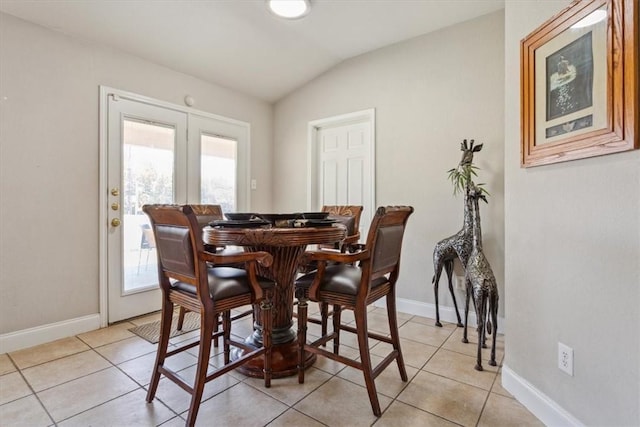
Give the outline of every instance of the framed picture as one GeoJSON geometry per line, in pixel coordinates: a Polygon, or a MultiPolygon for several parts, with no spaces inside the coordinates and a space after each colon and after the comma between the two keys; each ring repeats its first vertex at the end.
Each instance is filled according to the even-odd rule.
{"type": "Polygon", "coordinates": [[[529,167],[631,150],[639,148],[639,112],[640,88],[639,79],[638,0],[576,0],[521,41],[521,166],[529,167]]]}

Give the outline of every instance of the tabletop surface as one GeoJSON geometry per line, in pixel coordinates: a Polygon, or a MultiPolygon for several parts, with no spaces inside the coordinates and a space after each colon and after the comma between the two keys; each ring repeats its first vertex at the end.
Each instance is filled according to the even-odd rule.
{"type": "Polygon", "coordinates": [[[311,244],[333,243],[343,240],[346,234],[346,227],[341,224],[333,224],[332,226],[320,227],[279,227],[257,228],[236,228],[214,227],[206,226],[203,230],[203,236],[205,243],[223,246],[226,245],[249,246],[297,246],[311,244]]]}

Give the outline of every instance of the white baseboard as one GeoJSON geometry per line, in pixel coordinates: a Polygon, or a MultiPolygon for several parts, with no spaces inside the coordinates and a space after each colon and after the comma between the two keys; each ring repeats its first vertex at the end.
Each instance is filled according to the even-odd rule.
{"type": "MultiPolygon", "coordinates": [[[[435,319],[435,304],[422,302],[400,298],[396,298],[396,308],[398,312],[421,316],[435,319]]],[[[457,318],[454,307],[439,305],[440,320],[443,321],[453,323],[457,323],[457,318]]],[[[469,327],[476,327],[477,324],[474,310],[470,310],[469,317],[469,327]]],[[[505,329],[505,319],[501,317],[498,317],[498,333],[504,333],[505,329]]],[[[386,307],[385,299],[380,299],[374,304],[379,307],[386,307]]],[[[464,308],[460,308],[460,313],[462,321],[464,322],[464,308]]]]}
{"type": "Polygon", "coordinates": [[[566,427],[569,426],[582,427],[585,425],[569,413],[523,378],[517,374],[507,366],[503,364],[502,371],[502,386],[509,392],[524,406],[534,415],[547,426],[553,427],[558,426],[566,427]]]}
{"type": "Polygon", "coordinates": [[[37,345],[72,336],[100,328],[100,314],[93,314],[81,317],[35,327],[0,335],[0,354],[11,352],[37,345]]]}

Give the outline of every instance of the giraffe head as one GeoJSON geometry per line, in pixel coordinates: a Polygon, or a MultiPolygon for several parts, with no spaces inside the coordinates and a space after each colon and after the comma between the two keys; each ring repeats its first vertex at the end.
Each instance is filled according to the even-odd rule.
{"type": "Polygon", "coordinates": [[[473,161],[473,153],[476,152],[481,151],[483,144],[476,145],[475,147],[473,138],[468,145],[466,138],[461,144],[461,150],[463,153],[461,160],[458,167],[463,167],[470,166],[473,161]]]}

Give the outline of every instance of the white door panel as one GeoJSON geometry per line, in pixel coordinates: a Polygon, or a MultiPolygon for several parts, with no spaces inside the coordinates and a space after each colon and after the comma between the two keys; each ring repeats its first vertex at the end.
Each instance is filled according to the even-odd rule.
{"type": "Polygon", "coordinates": [[[350,151],[357,150],[357,149],[366,150],[366,142],[368,127],[359,124],[346,129],[347,133],[348,141],[347,149],[350,151]]]}
{"type": "Polygon", "coordinates": [[[184,149],[186,144],[187,114],[117,97],[109,96],[108,101],[108,235],[107,251],[108,319],[112,322],[159,310],[161,301],[157,272],[157,259],[153,237],[149,230],[148,219],[141,209],[144,203],[165,203],[184,202],[186,198],[186,157],[184,149]]]}
{"type": "Polygon", "coordinates": [[[347,191],[346,200],[348,200],[348,205],[364,205],[364,197],[365,191],[364,187],[365,177],[365,165],[362,158],[348,159],[347,191]]]}
{"type": "MultiPolygon", "coordinates": [[[[222,202],[217,202],[225,207],[224,211],[232,211],[241,212],[250,210],[250,171],[249,154],[250,150],[249,137],[249,127],[247,123],[238,122],[227,119],[191,114],[189,118],[189,149],[188,162],[190,170],[200,170],[202,158],[206,154],[202,152],[202,138],[207,136],[225,139],[236,142],[233,146],[235,161],[235,193],[233,208],[229,209],[229,205],[222,202]]],[[[189,175],[189,201],[194,203],[201,201],[201,179],[200,174],[193,173],[189,175]]]]}
{"type": "Polygon", "coordinates": [[[339,197],[338,194],[337,163],[334,161],[325,161],[322,167],[323,172],[322,175],[322,181],[323,204],[331,205],[338,204],[339,197]]]}
{"type": "Polygon", "coordinates": [[[365,236],[375,209],[374,133],[373,110],[351,114],[310,122],[310,180],[309,191],[310,209],[318,209],[324,205],[362,205],[364,208],[361,219],[361,234],[365,236]]]}

